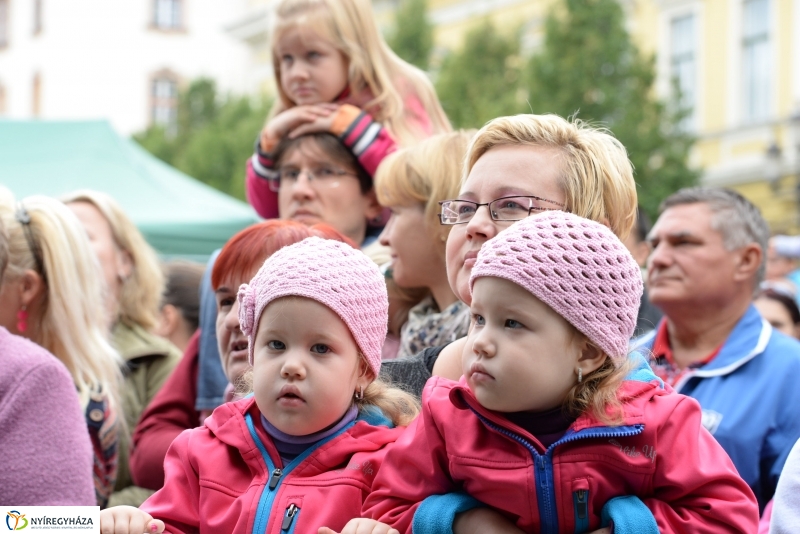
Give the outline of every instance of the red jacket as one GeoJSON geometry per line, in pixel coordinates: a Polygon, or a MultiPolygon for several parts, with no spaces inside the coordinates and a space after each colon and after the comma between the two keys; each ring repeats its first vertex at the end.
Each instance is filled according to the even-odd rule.
{"type": "Polygon", "coordinates": [[[181,361],[142,414],[133,435],[133,446],[129,461],[131,474],[134,482],[138,486],[154,490],[160,489],[164,482],[164,460],[168,449],[174,439],[184,430],[201,426],[200,415],[196,408],[199,344],[199,329],[191,338],[181,361]]]}
{"type": "Polygon", "coordinates": [[[452,517],[448,495],[461,490],[505,515],[524,531],[544,534],[592,531],[600,527],[602,506],[616,496],[637,495],[654,515],[660,533],[752,533],[757,531],[758,510],[753,493],[737,473],[727,454],[701,425],[701,411],[697,401],[664,388],[650,372],[651,382],[626,380],[619,393],[625,409],[624,425],[608,428],[586,414],[579,417],[561,439],[546,450],[532,435],[503,417],[480,406],[463,379],[458,383],[440,378],[431,379],[424,390],[422,413],[393,446],[365,503],[365,515],[392,525],[403,533],[449,532],[441,517],[452,517]]]}
{"type": "Polygon", "coordinates": [[[384,457],[387,445],[395,441],[403,429],[376,425],[391,424],[379,413],[363,412],[354,423],[314,446],[284,467],[275,448],[259,421],[260,414],[252,396],[219,406],[201,427],[183,432],[171,445],[165,461],[165,486],[148,499],[140,508],[166,523],[166,533],[250,533],[267,534],[316,533],[319,526],[329,526],[338,532],[351,519],[360,515],[363,500],[370,490],[373,479],[384,457]]]}

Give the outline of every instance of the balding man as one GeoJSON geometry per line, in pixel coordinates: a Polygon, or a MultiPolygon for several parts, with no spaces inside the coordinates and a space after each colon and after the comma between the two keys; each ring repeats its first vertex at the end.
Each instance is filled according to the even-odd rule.
{"type": "Polygon", "coordinates": [[[678,191],[662,203],[660,216],[648,237],[652,251],[648,261],[648,283],[650,299],[665,315],[655,331],[641,338],[634,344],[652,350],[654,372],[679,392],[697,399],[703,408],[703,424],[715,437],[730,456],[742,477],[752,487],[762,509],[774,493],[779,474],[792,446],[800,437],[800,343],[772,329],[751,303],[754,291],[764,276],[764,257],[770,230],[757,208],[736,192],[720,189],[692,188],[678,191]]]}

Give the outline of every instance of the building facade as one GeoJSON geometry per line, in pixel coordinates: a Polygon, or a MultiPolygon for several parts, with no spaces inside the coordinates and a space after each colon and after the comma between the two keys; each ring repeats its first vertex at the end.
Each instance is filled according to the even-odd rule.
{"type": "Polygon", "coordinates": [[[245,0],[119,0],[112,2],[95,0],[0,0],[0,118],[19,119],[41,118],[51,120],[107,118],[120,133],[129,134],[142,130],[154,123],[171,128],[176,118],[178,88],[200,76],[214,78],[220,90],[240,93],[250,91],[246,67],[249,49],[224,31],[226,21],[236,18],[245,6],[245,0]]]}

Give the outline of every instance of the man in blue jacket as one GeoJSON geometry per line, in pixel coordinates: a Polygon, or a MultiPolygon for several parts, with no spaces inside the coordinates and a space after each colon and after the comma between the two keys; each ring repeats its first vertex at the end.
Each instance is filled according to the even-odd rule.
{"type": "Polygon", "coordinates": [[[752,487],[762,509],[774,493],[779,475],[791,448],[800,436],[800,343],[772,329],[751,303],[754,292],[763,278],[769,228],[757,208],[736,192],[721,189],[691,188],[676,192],[662,203],[660,216],[648,237],[652,251],[648,261],[648,285],[650,300],[666,314],[655,331],[635,341],[635,345],[652,351],[654,372],[679,392],[697,399],[703,408],[703,423],[728,453],[742,477],[752,487]]]}

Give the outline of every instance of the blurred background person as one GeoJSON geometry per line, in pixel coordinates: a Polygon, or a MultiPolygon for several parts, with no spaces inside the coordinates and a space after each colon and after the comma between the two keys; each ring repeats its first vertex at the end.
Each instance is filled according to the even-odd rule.
{"type": "Polygon", "coordinates": [[[403,289],[424,288],[427,294],[424,299],[410,309],[400,333],[398,359],[412,356],[430,347],[446,344],[466,335],[469,324],[469,307],[458,299],[449,285],[445,263],[445,244],[451,227],[439,224],[440,200],[457,196],[462,175],[463,162],[469,142],[475,131],[457,131],[433,136],[411,147],[402,149],[386,157],[376,173],[375,186],[379,203],[391,210],[391,216],[380,237],[380,243],[390,248],[391,262],[388,268],[394,283],[403,289]]]}
{"type": "MultiPolygon", "coordinates": [[[[34,196],[16,202],[8,195],[0,199],[0,217],[8,235],[8,263],[0,287],[0,324],[13,334],[27,338],[55,355],[67,369],[77,390],[85,420],[81,424],[81,429],[87,429],[93,448],[93,476],[96,504],[106,507],[117,478],[118,446],[125,423],[119,419],[122,359],[108,341],[108,327],[100,267],[79,221],[61,202],[48,197],[34,196]]],[[[40,388],[31,394],[52,395],[51,391],[40,388]]],[[[58,431],[67,433],[73,430],[64,429],[58,431]]]]}
{"type": "MultiPolygon", "coordinates": [[[[132,431],[136,426],[141,414],[160,389],[181,358],[181,352],[172,344],[154,333],[159,317],[159,307],[164,289],[164,279],[155,251],[149,246],[140,232],[115,200],[105,193],[84,190],[71,193],[62,199],[82,223],[103,272],[106,289],[106,308],[109,314],[107,320],[112,332],[112,344],[123,358],[124,385],[122,391],[122,407],[127,427],[132,431]]],[[[153,492],[133,486],[128,464],[130,441],[130,433],[125,433],[120,441],[119,454],[119,469],[114,493],[109,502],[110,506],[125,504],[138,506],[153,492]]]]}
{"type": "MultiPolygon", "coordinates": [[[[92,444],[87,432],[79,398],[72,378],[63,363],[37,344],[8,332],[6,328],[0,325],[0,361],[2,368],[0,375],[0,450],[4,451],[0,458],[0,502],[36,505],[72,505],[95,506],[96,500],[92,475],[92,444]]],[[[9,257],[9,242],[0,218],[0,289],[9,257]]]]}
{"type": "Polygon", "coordinates": [[[200,286],[205,266],[198,263],[180,260],[174,260],[163,263],[162,268],[166,280],[166,284],[161,303],[159,321],[153,332],[168,340],[182,352],[185,352],[190,340],[199,326],[199,296],[200,286]]]}
{"type": "Polygon", "coordinates": [[[661,311],[650,302],[646,282],[646,264],[650,251],[650,246],[646,240],[652,226],[648,216],[639,205],[636,212],[636,220],[628,237],[623,241],[642,271],[645,287],[641,298],[635,331],[635,335],[642,335],[654,329],[663,315],[661,311]]]}
{"type": "Polygon", "coordinates": [[[763,289],[757,293],[753,303],[763,317],[777,330],[793,338],[800,339],[800,311],[794,296],[782,286],[773,286],[762,284],[763,289]]]}

